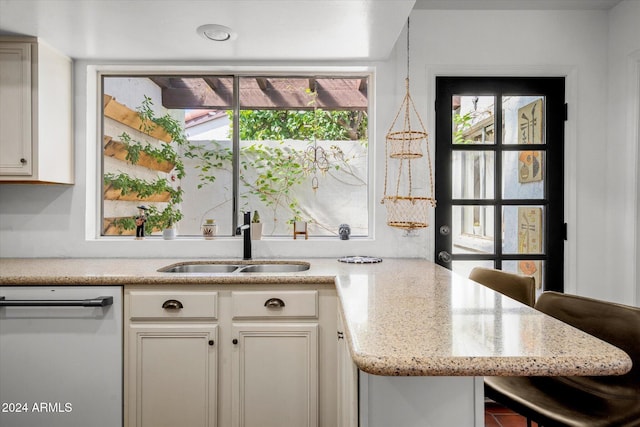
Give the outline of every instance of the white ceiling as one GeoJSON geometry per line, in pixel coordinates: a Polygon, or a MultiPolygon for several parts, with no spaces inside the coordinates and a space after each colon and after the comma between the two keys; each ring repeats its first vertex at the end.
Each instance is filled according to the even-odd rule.
{"type": "Polygon", "coordinates": [[[192,60],[303,60],[380,59],[388,57],[416,0],[0,0],[0,33],[13,33],[38,37],[74,58],[155,60],[160,59],[192,60]],[[216,42],[205,40],[196,33],[196,28],[204,24],[222,24],[237,31],[237,39],[226,42],[216,42]]]}
{"type": "Polygon", "coordinates": [[[382,60],[388,57],[414,5],[418,9],[609,9],[621,0],[0,0],[0,34],[35,36],[73,58],[116,60],[203,60],[240,61],[263,60],[277,61],[336,60],[382,60]],[[196,28],[204,24],[220,24],[230,27],[237,32],[237,39],[223,43],[205,40],[196,33],[196,28]]]}
{"type": "Polygon", "coordinates": [[[473,10],[477,9],[482,10],[608,10],[623,0],[416,0],[415,9],[462,9],[473,10]]]}

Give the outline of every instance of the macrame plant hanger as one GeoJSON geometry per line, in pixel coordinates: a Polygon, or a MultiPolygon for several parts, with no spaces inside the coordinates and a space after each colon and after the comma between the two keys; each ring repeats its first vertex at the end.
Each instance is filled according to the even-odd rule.
{"type": "Polygon", "coordinates": [[[434,195],[433,176],[428,137],[425,127],[417,111],[410,95],[409,80],[410,51],[409,46],[409,19],[407,19],[407,61],[406,94],[400,107],[386,135],[385,154],[385,166],[384,195],[381,203],[385,205],[387,212],[387,225],[409,231],[428,227],[428,209],[429,205],[435,208],[436,202],[434,195]],[[429,194],[425,196],[417,196],[413,194],[412,160],[423,158],[422,150],[423,140],[426,145],[427,160],[429,183],[429,194]],[[388,194],[389,159],[398,160],[398,173],[394,194],[388,194]],[[416,118],[420,129],[412,129],[412,117],[416,118]],[[401,189],[401,183],[403,176],[407,181],[405,187],[401,189]],[[404,113],[403,121],[399,121],[400,114],[404,113]]]}

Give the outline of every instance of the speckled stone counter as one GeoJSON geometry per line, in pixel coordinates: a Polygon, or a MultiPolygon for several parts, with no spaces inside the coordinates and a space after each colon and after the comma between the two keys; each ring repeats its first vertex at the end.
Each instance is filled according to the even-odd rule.
{"type": "Polygon", "coordinates": [[[181,261],[174,259],[106,259],[0,259],[0,286],[15,285],[117,285],[140,284],[159,285],[203,284],[288,284],[335,283],[345,321],[346,333],[352,357],[358,368],[370,374],[388,376],[464,376],[605,375],[626,373],[631,367],[631,361],[624,352],[591,336],[425,260],[411,259],[386,259],[380,264],[357,265],[340,263],[333,259],[306,259],[311,265],[310,270],[293,273],[252,273],[204,274],[160,273],[158,268],[181,261]]]}

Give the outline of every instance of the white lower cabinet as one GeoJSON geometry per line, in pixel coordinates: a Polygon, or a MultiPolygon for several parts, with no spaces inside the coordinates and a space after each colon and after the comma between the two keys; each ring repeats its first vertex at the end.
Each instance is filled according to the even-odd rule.
{"type": "Polygon", "coordinates": [[[127,333],[125,344],[125,425],[132,427],[173,427],[178,426],[201,427],[217,427],[218,354],[217,291],[173,291],[133,290],[125,288],[125,329],[127,333]]]}
{"type": "Polygon", "coordinates": [[[318,323],[299,324],[265,323],[233,324],[234,345],[232,363],[233,427],[279,427],[283,426],[318,427],[318,323]]]}
{"type": "Polygon", "coordinates": [[[159,324],[157,325],[131,326],[130,333],[128,383],[130,392],[129,399],[129,426],[144,427],[173,427],[178,426],[201,427],[215,427],[217,418],[217,346],[217,325],[189,325],[159,324]]]}
{"type": "Polygon", "coordinates": [[[333,285],[183,285],[179,287],[140,285],[125,286],[125,326],[127,333],[125,344],[125,427],[156,427],[173,426],[196,427],[334,427],[338,426],[336,313],[337,299],[333,285]]]}

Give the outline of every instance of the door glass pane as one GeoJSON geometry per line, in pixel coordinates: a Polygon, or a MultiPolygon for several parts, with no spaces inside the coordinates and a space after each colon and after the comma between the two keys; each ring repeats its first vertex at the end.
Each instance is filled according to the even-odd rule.
{"type": "Polygon", "coordinates": [[[453,244],[452,253],[458,254],[481,253],[494,253],[494,206],[458,206],[452,206],[452,228],[453,244]]]}
{"type": "Polygon", "coordinates": [[[509,261],[503,261],[502,268],[505,271],[524,275],[533,276],[535,280],[536,289],[542,289],[543,272],[544,266],[544,261],[540,260],[511,260],[509,261]]]}
{"type": "Polygon", "coordinates": [[[452,121],[453,127],[452,132],[452,138],[453,144],[495,144],[494,113],[495,97],[491,96],[455,95],[452,98],[452,121]]]}
{"type": "Polygon", "coordinates": [[[502,251],[506,254],[541,254],[544,252],[543,245],[543,228],[544,208],[541,206],[505,206],[503,209],[503,246],[502,251]]]}
{"type": "Polygon", "coordinates": [[[494,163],[495,153],[491,151],[454,151],[452,158],[452,195],[454,199],[490,199],[494,198],[494,163]]]}
{"type": "Polygon", "coordinates": [[[502,101],[503,111],[503,144],[545,144],[545,139],[544,132],[545,128],[544,105],[544,97],[538,96],[505,96],[502,101]]]}
{"type": "Polygon", "coordinates": [[[544,199],[544,179],[543,168],[545,156],[545,151],[510,151],[503,152],[502,177],[502,197],[506,199],[544,199]]]}

